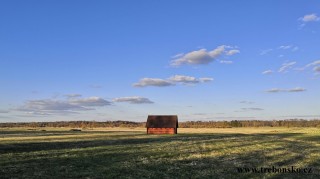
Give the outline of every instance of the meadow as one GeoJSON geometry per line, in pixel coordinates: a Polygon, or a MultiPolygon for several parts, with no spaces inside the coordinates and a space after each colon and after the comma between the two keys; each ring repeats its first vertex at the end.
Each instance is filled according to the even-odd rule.
{"type": "Polygon", "coordinates": [[[146,135],[145,128],[101,128],[71,132],[69,128],[39,128],[35,129],[19,128],[0,128],[0,178],[320,178],[320,128],[285,128],[265,127],[263,128],[226,128],[196,129],[178,128],[178,135],[146,135]],[[277,167],[282,168],[311,168],[313,173],[287,173],[260,171],[260,167],[267,168],[277,167]],[[239,172],[239,168],[245,167],[249,169],[256,168],[261,172],[239,172]]]}

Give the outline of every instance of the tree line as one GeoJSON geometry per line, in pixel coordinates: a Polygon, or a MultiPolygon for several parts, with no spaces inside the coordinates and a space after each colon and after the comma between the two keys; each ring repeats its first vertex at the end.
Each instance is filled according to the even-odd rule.
{"type": "Polygon", "coordinates": [[[289,120],[242,120],[222,121],[191,121],[179,123],[179,127],[186,128],[222,128],[243,127],[320,127],[320,120],[311,120],[295,119],[291,119],[289,120]]]}
{"type": "MultiPolygon", "coordinates": [[[[221,128],[244,127],[320,127],[320,120],[315,120],[291,119],[289,120],[243,120],[221,121],[195,121],[179,122],[179,128],[221,128]]],[[[9,123],[0,123],[0,128],[21,127],[39,128],[44,127],[57,127],[80,128],[93,128],[114,127],[128,127],[132,128],[139,127],[145,127],[145,122],[120,121],[106,121],[102,122],[94,121],[58,121],[56,122],[31,122],[9,123]]]]}

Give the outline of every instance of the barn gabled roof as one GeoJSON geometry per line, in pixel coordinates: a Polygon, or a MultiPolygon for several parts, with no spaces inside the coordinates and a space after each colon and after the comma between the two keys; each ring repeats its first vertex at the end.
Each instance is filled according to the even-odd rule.
{"type": "Polygon", "coordinates": [[[147,120],[146,127],[149,128],[178,128],[178,119],[177,115],[149,115],[147,120]]]}

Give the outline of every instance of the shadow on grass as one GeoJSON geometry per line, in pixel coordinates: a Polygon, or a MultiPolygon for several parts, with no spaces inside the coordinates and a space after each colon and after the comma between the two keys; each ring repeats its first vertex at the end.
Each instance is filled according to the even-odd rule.
{"type": "Polygon", "coordinates": [[[270,178],[315,178],[319,177],[318,173],[309,174],[285,173],[238,173],[237,167],[290,167],[301,163],[300,167],[305,167],[310,166],[317,170],[320,166],[320,160],[311,163],[303,162],[310,157],[310,151],[315,152],[315,144],[308,142],[316,139],[312,137],[297,141],[292,140],[302,135],[298,133],[252,134],[189,134],[167,135],[158,136],[156,135],[147,135],[139,133],[123,132],[120,140],[117,135],[112,139],[108,138],[103,140],[56,142],[30,143],[21,144],[17,143],[0,145],[0,157],[9,157],[1,163],[0,175],[9,178],[261,178],[265,177],[270,178]],[[25,152],[23,157],[14,155],[21,155],[21,152],[25,152]]]}
{"type": "MultiPolygon", "coordinates": [[[[231,137],[234,135],[224,134],[197,134],[196,133],[197,137],[191,134],[173,135],[151,135],[141,134],[141,132],[134,133],[130,132],[129,134],[125,135],[105,136],[105,139],[93,140],[89,140],[85,136],[83,141],[70,141],[48,142],[38,142],[18,143],[0,144],[0,154],[8,153],[27,152],[32,152],[46,150],[56,150],[75,149],[93,147],[97,147],[115,145],[128,145],[139,144],[164,143],[176,141],[187,141],[194,140],[201,143],[201,140],[215,139],[219,139],[231,137]],[[142,138],[133,138],[135,137],[144,137],[142,138]],[[125,137],[127,139],[121,139],[125,137]]],[[[107,134],[110,133],[114,133],[113,131],[111,132],[102,132],[107,134]]],[[[62,132],[59,134],[63,135],[66,134],[62,132]]],[[[77,133],[76,131],[72,133],[77,133]]]]}
{"type": "Polygon", "coordinates": [[[28,137],[47,136],[51,136],[70,135],[89,134],[108,134],[131,133],[142,133],[144,132],[136,131],[43,131],[39,130],[31,131],[18,130],[20,131],[6,130],[1,130],[0,128],[0,137],[23,137],[28,137]]]}

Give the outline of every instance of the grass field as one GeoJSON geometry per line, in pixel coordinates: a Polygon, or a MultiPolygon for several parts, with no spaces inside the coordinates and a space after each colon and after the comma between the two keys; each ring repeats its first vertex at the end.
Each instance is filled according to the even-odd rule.
{"type": "Polygon", "coordinates": [[[0,178],[135,178],[320,178],[320,129],[314,128],[238,128],[216,129],[178,129],[178,135],[145,135],[145,129],[139,128],[134,129],[124,128],[97,129],[78,132],[65,129],[46,128],[46,131],[21,129],[0,129],[0,178]],[[237,167],[260,168],[271,168],[272,166],[282,168],[311,168],[313,173],[270,173],[266,170],[262,173],[245,172],[239,173],[237,167]]]}

